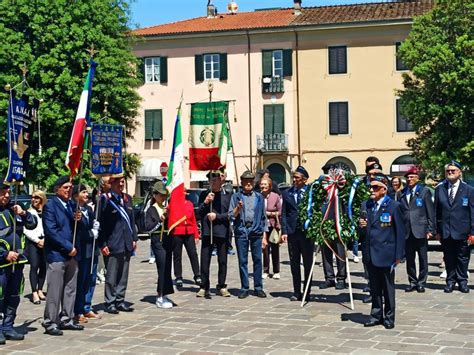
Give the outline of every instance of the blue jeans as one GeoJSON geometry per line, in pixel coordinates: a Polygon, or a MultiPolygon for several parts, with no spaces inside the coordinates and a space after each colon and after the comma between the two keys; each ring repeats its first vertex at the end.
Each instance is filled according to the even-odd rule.
{"type": "Polygon", "coordinates": [[[76,298],[75,302],[74,311],[75,315],[86,314],[92,310],[92,300],[96,284],[98,257],[94,258],[94,263],[92,273],[92,275],[90,271],[92,258],[88,258],[82,259],[78,261],[78,274],[77,281],[76,298]]]}
{"type": "Polygon", "coordinates": [[[249,289],[248,257],[249,245],[253,263],[253,268],[254,288],[256,291],[263,290],[262,273],[263,268],[262,259],[262,241],[261,237],[253,237],[248,239],[245,237],[239,237],[235,238],[239,264],[239,270],[241,282],[241,291],[248,291],[249,289]]]}

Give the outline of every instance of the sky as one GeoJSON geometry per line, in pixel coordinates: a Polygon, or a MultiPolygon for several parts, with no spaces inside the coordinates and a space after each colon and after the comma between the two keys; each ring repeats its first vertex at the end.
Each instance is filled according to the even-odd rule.
{"type": "MultiPolygon", "coordinates": [[[[178,21],[197,17],[206,16],[207,0],[131,0],[131,28],[139,28],[178,21]]],[[[238,5],[238,11],[245,12],[263,8],[279,7],[286,8],[293,6],[293,0],[235,0],[238,5]]],[[[302,0],[302,7],[346,4],[376,2],[380,2],[383,0],[302,0]]],[[[231,0],[212,0],[212,2],[217,8],[218,12],[223,13],[227,12],[227,5],[231,0]]]]}

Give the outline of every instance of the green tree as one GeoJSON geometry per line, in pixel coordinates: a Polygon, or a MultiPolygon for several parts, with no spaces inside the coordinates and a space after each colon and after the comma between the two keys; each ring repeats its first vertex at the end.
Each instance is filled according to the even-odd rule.
{"type": "MultiPolygon", "coordinates": [[[[21,79],[20,68],[25,62],[29,70],[27,80],[32,89],[26,89],[26,93],[44,101],[40,107],[42,155],[38,155],[38,146],[32,148],[27,182],[48,189],[59,175],[66,174],[65,157],[83,85],[88,69],[90,57],[86,49],[94,45],[99,52],[93,58],[98,64],[93,84],[91,115],[92,123],[100,118],[105,101],[109,102],[108,109],[111,117],[106,122],[125,125],[129,138],[138,125],[136,120],[139,98],[135,89],[142,83],[137,72],[138,63],[131,51],[131,39],[129,35],[129,6],[127,0],[0,0],[0,69],[0,81],[1,85],[18,83],[21,79]]],[[[8,93],[2,90],[0,94],[0,127],[6,127],[6,115],[8,104],[8,93]]],[[[5,135],[0,135],[0,171],[4,173],[7,165],[5,135]]],[[[91,177],[89,166],[85,163],[84,182],[95,185],[91,177]]],[[[136,157],[130,157],[134,163],[133,168],[136,169],[136,157]]]]}
{"type": "Polygon", "coordinates": [[[417,158],[428,171],[440,172],[446,160],[455,159],[472,168],[474,164],[474,99],[473,95],[474,85],[473,51],[474,47],[473,30],[474,4],[473,0],[437,0],[431,13],[415,18],[411,32],[400,48],[399,56],[412,72],[403,75],[404,89],[399,92],[402,112],[413,124],[417,138],[410,139],[408,143],[417,158]]]}

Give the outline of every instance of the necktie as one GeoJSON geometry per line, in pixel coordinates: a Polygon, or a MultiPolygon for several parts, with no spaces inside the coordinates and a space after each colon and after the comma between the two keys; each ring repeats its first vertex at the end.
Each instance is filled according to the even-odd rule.
{"type": "Polygon", "coordinates": [[[449,195],[448,200],[449,198],[449,204],[452,205],[454,201],[454,185],[451,185],[450,188],[449,195]]]}
{"type": "Polygon", "coordinates": [[[415,196],[415,191],[413,188],[411,191],[410,201],[413,200],[414,196],[415,196]]]}

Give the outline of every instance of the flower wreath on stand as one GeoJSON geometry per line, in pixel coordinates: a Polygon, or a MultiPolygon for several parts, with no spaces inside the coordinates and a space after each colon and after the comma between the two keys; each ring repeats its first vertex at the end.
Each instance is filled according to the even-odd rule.
{"type": "MultiPolygon", "coordinates": [[[[358,217],[360,214],[360,207],[363,201],[367,200],[370,195],[367,186],[363,183],[362,179],[352,174],[341,169],[330,169],[327,175],[323,175],[312,183],[307,189],[299,208],[299,219],[301,224],[306,232],[307,238],[311,239],[319,245],[325,244],[329,246],[327,242],[338,239],[345,245],[349,240],[357,240],[357,232],[358,217]],[[321,211],[323,203],[327,203],[327,209],[325,214],[321,211]],[[328,216],[332,209],[334,212],[334,219],[329,219],[328,216]]],[[[338,256],[333,249],[333,253],[340,258],[346,256],[338,256]]]]}

